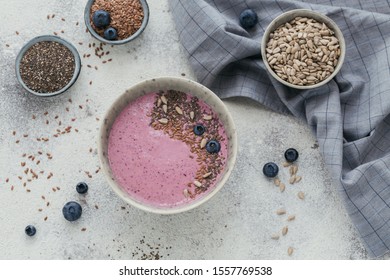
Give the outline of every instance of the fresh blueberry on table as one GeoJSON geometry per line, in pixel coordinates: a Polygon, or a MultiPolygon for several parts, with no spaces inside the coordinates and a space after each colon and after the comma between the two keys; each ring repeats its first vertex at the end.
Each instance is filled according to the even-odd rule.
{"type": "Polygon", "coordinates": [[[75,221],[81,217],[82,211],[80,204],[74,201],[70,201],[65,204],[62,210],[64,216],[66,220],[71,221],[75,221]]]}
{"type": "Polygon", "coordinates": [[[258,22],[258,18],[256,12],[251,9],[245,9],[247,10],[242,11],[239,18],[240,24],[244,29],[250,29],[254,27],[258,22]]]}
{"type": "Polygon", "coordinates": [[[217,153],[219,152],[221,148],[220,143],[216,140],[211,140],[207,142],[206,147],[207,152],[212,153],[217,153]]]}
{"type": "Polygon", "coordinates": [[[194,133],[194,134],[199,136],[203,135],[205,131],[205,127],[201,124],[196,124],[193,129],[194,133]]]}
{"type": "Polygon", "coordinates": [[[110,23],[111,19],[110,20],[110,15],[107,11],[103,10],[98,10],[93,14],[92,19],[92,20],[94,24],[97,28],[103,28],[107,27],[110,23]]]}
{"type": "Polygon", "coordinates": [[[36,228],[32,225],[28,225],[25,229],[25,233],[29,236],[34,236],[36,233],[36,228]]]}
{"type": "Polygon", "coordinates": [[[76,190],[78,193],[83,194],[87,193],[88,189],[88,185],[85,182],[81,182],[76,185],[76,190]]]}
{"type": "Polygon", "coordinates": [[[297,160],[299,155],[298,151],[297,150],[293,148],[290,148],[286,150],[284,155],[286,160],[286,161],[291,162],[293,162],[297,160]]]}
{"type": "Polygon", "coordinates": [[[116,29],[112,27],[107,28],[104,32],[104,37],[108,40],[114,40],[118,37],[116,29]]]}
{"type": "Polygon", "coordinates": [[[268,177],[272,178],[277,176],[279,170],[278,166],[274,163],[273,162],[269,162],[265,164],[263,168],[263,172],[266,177],[268,177]]]}

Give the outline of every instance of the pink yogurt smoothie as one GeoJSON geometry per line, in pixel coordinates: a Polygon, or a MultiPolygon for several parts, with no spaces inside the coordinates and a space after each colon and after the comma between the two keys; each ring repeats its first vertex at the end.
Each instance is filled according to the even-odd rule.
{"type": "MultiPolygon", "coordinates": [[[[193,182],[200,165],[195,154],[191,152],[190,146],[182,141],[172,138],[162,130],[157,130],[151,126],[151,113],[158,97],[157,93],[148,93],[134,101],[125,107],[115,120],[110,132],[108,146],[108,159],[116,181],[133,199],[143,204],[161,208],[169,208],[178,206],[198,199],[211,191],[212,186],[194,198],[186,197],[183,193],[189,182],[193,182]]],[[[225,139],[221,144],[221,150],[217,155],[227,158],[227,138],[222,123],[218,133],[225,139]]],[[[200,99],[198,103],[203,112],[212,112],[211,108],[200,99]]],[[[218,180],[222,174],[218,174],[214,181],[218,180]]]]}

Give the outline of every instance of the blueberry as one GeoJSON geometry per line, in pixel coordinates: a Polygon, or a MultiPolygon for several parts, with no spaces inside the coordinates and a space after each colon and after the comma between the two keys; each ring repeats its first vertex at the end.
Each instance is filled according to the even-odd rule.
{"type": "Polygon", "coordinates": [[[258,18],[256,13],[251,9],[247,9],[243,11],[242,12],[239,17],[240,23],[241,26],[245,29],[250,29],[254,27],[258,22],[258,18]]]}
{"type": "Polygon", "coordinates": [[[207,152],[212,153],[217,153],[219,152],[221,148],[220,143],[216,140],[211,140],[207,142],[206,147],[207,152]]]}
{"type": "Polygon", "coordinates": [[[205,128],[202,124],[198,124],[194,126],[193,130],[195,135],[201,136],[205,132],[205,128]]]}
{"type": "Polygon", "coordinates": [[[88,185],[86,183],[82,182],[81,182],[77,184],[76,187],[76,191],[81,194],[85,194],[88,190],[88,185]]]}
{"type": "Polygon", "coordinates": [[[28,225],[25,229],[25,233],[29,236],[34,236],[36,233],[36,228],[32,225],[28,225]]]}
{"type": "Polygon", "coordinates": [[[273,162],[269,162],[264,165],[263,170],[264,175],[271,178],[277,176],[279,170],[278,166],[274,163],[273,162]]]}
{"type": "Polygon", "coordinates": [[[78,203],[74,201],[70,201],[65,204],[62,210],[64,216],[66,220],[70,221],[74,221],[80,218],[82,213],[82,209],[79,203],[78,203]]]}
{"type": "Polygon", "coordinates": [[[108,40],[115,40],[117,37],[117,32],[115,28],[111,27],[107,28],[104,32],[104,37],[108,40]]]}
{"type": "Polygon", "coordinates": [[[284,155],[286,160],[289,162],[293,162],[297,160],[299,155],[297,150],[293,148],[290,148],[286,150],[284,155]]]}
{"type": "Polygon", "coordinates": [[[103,10],[97,10],[93,15],[92,20],[94,24],[97,28],[103,28],[107,27],[110,23],[111,19],[110,20],[110,15],[107,11],[103,10]]]}

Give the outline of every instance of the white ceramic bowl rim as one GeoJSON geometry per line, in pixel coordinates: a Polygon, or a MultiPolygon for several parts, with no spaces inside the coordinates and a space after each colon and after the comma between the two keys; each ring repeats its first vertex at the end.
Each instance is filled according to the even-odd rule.
{"type": "Polygon", "coordinates": [[[345,42],[344,37],[341,31],[335,22],[331,19],[325,15],[315,11],[307,9],[295,9],[283,13],[275,18],[268,26],[265,31],[262,39],[261,46],[261,52],[263,59],[263,61],[269,73],[278,81],[287,86],[298,89],[310,89],[314,88],[319,87],[329,82],[338,73],[342,66],[344,61],[345,55],[345,42]],[[324,22],[328,27],[334,31],[339,41],[340,48],[341,50],[341,54],[338,60],[338,63],[333,73],[324,80],[316,84],[304,86],[292,84],[280,78],[269,65],[268,61],[266,57],[266,50],[265,46],[267,45],[269,38],[269,34],[282,24],[289,21],[298,16],[307,17],[312,18],[318,21],[324,22]]]}
{"type": "Polygon", "coordinates": [[[35,37],[26,43],[19,52],[16,58],[15,62],[15,66],[16,76],[18,81],[22,86],[25,90],[35,95],[42,97],[50,97],[58,95],[63,93],[71,87],[76,81],[80,73],[81,67],[81,60],[78,52],[76,48],[71,43],[64,39],[58,36],[48,35],[44,35],[35,37]],[[66,86],[59,90],[55,92],[49,93],[42,93],[36,92],[29,88],[27,86],[24,82],[20,74],[20,63],[26,51],[33,45],[39,42],[43,42],[48,41],[57,42],[63,45],[69,49],[72,53],[74,57],[75,61],[75,69],[72,78],[66,86]]]}
{"type": "Polygon", "coordinates": [[[109,184],[116,194],[129,204],[144,211],[160,214],[172,214],[179,213],[193,209],[204,203],[213,197],[224,185],[228,179],[233,169],[237,155],[237,140],[236,129],[232,118],[225,104],[210,90],[206,87],[194,81],[188,79],[176,77],[159,77],[157,78],[145,80],[134,85],[114,101],[107,111],[99,132],[98,149],[99,159],[104,173],[109,184]],[[123,104],[123,99],[127,99],[133,98],[130,102],[146,93],[159,90],[161,89],[165,90],[169,89],[178,90],[185,92],[186,91],[199,98],[198,93],[202,92],[207,95],[207,100],[201,99],[212,106],[207,102],[211,100],[217,104],[219,113],[224,112],[223,121],[228,137],[228,156],[223,175],[210,192],[201,198],[191,203],[172,208],[161,208],[153,207],[149,205],[143,204],[131,198],[116,182],[110,170],[106,152],[107,148],[109,132],[116,117],[110,119],[108,118],[114,111],[117,116],[128,103],[123,104]],[[136,97],[133,95],[139,93],[136,97]],[[122,108],[119,111],[118,107],[122,108]],[[163,84],[166,86],[161,86],[163,84]]]}

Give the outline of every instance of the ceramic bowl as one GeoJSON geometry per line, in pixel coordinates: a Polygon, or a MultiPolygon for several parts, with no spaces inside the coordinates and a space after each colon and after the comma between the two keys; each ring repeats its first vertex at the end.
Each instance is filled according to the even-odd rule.
{"type": "Polygon", "coordinates": [[[108,110],[104,118],[100,131],[98,147],[98,152],[102,168],[109,184],[117,195],[126,202],[140,209],[150,212],[161,214],[172,214],[187,211],[196,207],[204,203],[214,196],[224,185],[228,179],[232,171],[235,164],[237,153],[237,139],[235,126],[227,108],[221,100],[210,90],[204,86],[198,83],[188,79],[175,77],[161,77],[143,81],[131,87],[127,90],[115,100],[108,110]],[[110,131],[115,120],[125,107],[133,101],[147,93],[160,91],[161,90],[175,90],[191,94],[203,101],[212,108],[219,118],[225,129],[227,136],[227,160],[224,168],[218,181],[216,181],[213,188],[202,196],[187,203],[178,206],[162,207],[153,206],[144,202],[140,202],[127,193],[116,180],[111,169],[108,156],[108,146],[110,131]]]}
{"type": "Polygon", "coordinates": [[[302,89],[310,89],[318,87],[323,85],[327,83],[338,73],[342,66],[345,57],[345,53],[346,49],[345,42],[342,32],[334,21],[328,17],[318,12],[306,9],[296,9],[284,13],[275,18],[267,27],[263,36],[261,44],[261,52],[263,59],[263,61],[268,71],[276,80],[285,85],[293,88],[302,89]],[[267,58],[266,57],[266,46],[270,38],[270,34],[281,25],[292,20],[297,17],[304,17],[311,18],[321,23],[325,23],[330,29],[334,31],[335,35],[339,41],[339,45],[341,50],[341,53],[336,66],[333,73],[325,79],[318,83],[311,85],[296,85],[284,80],[278,76],[270,66],[267,58]]]}
{"type": "Polygon", "coordinates": [[[91,8],[95,0],[88,0],[88,1],[85,7],[84,14],[84,20],[88,30],[91,35],[98,40],[104,43],[114,45],[119,45],[127,43],[137,38],[145,29],[148,23],[149,19],[149,7],[146,0],[139,0],[142,6],[144,14],[144,17],[141,26],[134,34],[127,38],[122,40],[108,40],[98,34],[94,29],[91,24],[91,8]]]}
{"type": "Polygon", "coordinates": [[[17,80],[22,86],[25,90],[35,95],[43,97],[49,97],[58,95],[63,93],[69,89],[77,80],[80,72],[81,66],[81,62],[79,54],[77,50],[71,43],[60,37],[51,35],[42,35],[44,36],[39,36],[32,39],[24,45],[18,54],[16,58],[15,67],[17,80]],[[71,51],[74,56],[75,64],[75,70],[72,78],[68,84],[64,87],[56,92],[46,93],[42,93],[36,92],[27,87],[22,78],[20,74],[20,64],[23,57],[27,50],[33,45],[39,42],[43,42],[45,41],[50,41],[57,42],[65,46],[71,51]]]}

